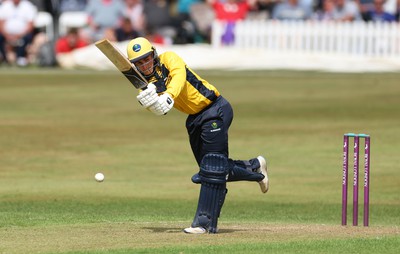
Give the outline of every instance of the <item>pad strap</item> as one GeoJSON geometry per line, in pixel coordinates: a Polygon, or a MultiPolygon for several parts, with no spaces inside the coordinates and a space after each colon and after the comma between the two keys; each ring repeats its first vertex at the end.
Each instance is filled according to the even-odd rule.
{"type": "MultiPolygon", "coordinates": [[[[252,165],[250,161],[242,160],[236,160],[236,161],[229,159],[229,172],[227,181],[229,182],[238,181],[254,181],[258,182],[263,180],[264,179],[264,175],[260,173],[254,172],[253,169],[252,165]]],[[[193,183],[199,184],[201,183],[201,179],[200,172],[195,174],[194,174],[191,179],[193,183]]]]}

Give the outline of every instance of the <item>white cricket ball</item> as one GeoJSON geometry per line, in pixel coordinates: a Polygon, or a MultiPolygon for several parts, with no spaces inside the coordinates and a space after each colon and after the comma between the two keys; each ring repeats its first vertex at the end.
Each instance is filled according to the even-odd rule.
{"type": "Polygon", "coordinates": [[[104,174],[100,173],[96,173],[95,176],[95,180],[98,182],[103,182],[105,177],[104,178],[104,174]]]}

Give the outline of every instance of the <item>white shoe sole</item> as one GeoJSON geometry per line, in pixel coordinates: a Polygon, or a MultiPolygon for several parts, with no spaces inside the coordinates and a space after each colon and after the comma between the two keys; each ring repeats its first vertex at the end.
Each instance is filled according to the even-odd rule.
{"type": "Polygon", "coordinates": [[[207,232],[205,228],[201,227],[188,227],[190,228],[185,228],[183,231],[188,234],[203,234],[207,232]]]}
{"type": "Polygon", "coordinates": [[[258,156],[257,158],[260,164],[260,168],[257,169],[257,172],[262,174],[264,175],[264,179],[262,181],[258,182],[260,186],[262,192],[265,193],[268,191],[269,187],[269,181],[267,171],[267,164],[265,158],[261,156],[258,156]]]}

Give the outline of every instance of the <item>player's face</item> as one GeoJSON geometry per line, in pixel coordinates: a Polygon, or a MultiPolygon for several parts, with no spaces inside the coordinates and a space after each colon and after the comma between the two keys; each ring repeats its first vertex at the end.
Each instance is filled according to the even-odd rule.
{"type": "Polygon", "coordinates": [[[150,55],[134,63],[137,68],[139,69],[139,71],[145,75],[149,75],[152,74],[154,66],[153,56],[151,53],[150,55]]]}

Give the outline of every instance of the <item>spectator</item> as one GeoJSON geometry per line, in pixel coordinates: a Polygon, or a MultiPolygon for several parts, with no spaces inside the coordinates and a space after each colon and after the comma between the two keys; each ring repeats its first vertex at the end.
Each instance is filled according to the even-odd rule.
{"type": "Polygon", "coordinates": [[[125,10],[125,14],[130,20],[132,24],[133,29],[138,33],[141,35],[145,35],[145,25],[144,6],[142,0],[125,0],[126,9],[125,10]]]}
{"type": "Polygon", "coordinates": [[[306,6],[301,4],[300,5],[299,0],[286,0],[276,5],[273,11],[272,17],[273,19],[282,20],[306,20],[311,18],[312,17],[312,13],[310,8],[304,7],[306,6]]]}
{"type": "Polygon", "coordinates": [[[64,53],[68,53],[78,48],[80,48],[84,47],[88,45],[88,42],[80,37],[79,33],[78,28],[70,28],[67,33],[67,34],[59,38],[56,42],[55,49],[55,53],[57,54],[64,53]]]}
{"type": "Polygon", "coordinates": [[[172,16],[170,12],[171,8],[169,1],[163,0],[146,0],[144,3],[144,13],[146,20],[146,36],[149,36],[157,38],[163,37],[162,38],[163,43],[168,44],[172,44],[173,40],[176,35],[176,30],[174,26],[174,21],[172,16]]]}
{"type": "Polygon", "coordinates": [[[226,1],[220,0],[206,0],[213,8],[215,13],[215,18],[218,20],[233,23],[246,18],[249,11],[256,6],[256,0],[227,0],[226,1]]]}
{"type": "Polygon", "coordinates": [[[396,17],[393,15],[389,13],[384,10],[384,5],[386,0],[374,0],[374,6],[369,9],[366,13],[365,18],[366,21],[381,22],[392,22],[396,21],[396,17]]]}
{"type": "Polygon", "coordinates": [[[314,11],[316,7],[317,3],[318,0],[297,0],[299,1],[299,5],[306,9],[310,14],[310,18],[312,15],[312,14],[314,11]]]}
{"type": "Polygon", "coordinates": [[[25,66],[28,64],[27,55],[27,46],[33,41],[34,24],[34,20],[37,14],[37,8],[30,2],[26,0],[7,0],[0,5],[0,50],[2,61],[8,62],[6,47],[16,52],[16,62],[18,66],[25,66]]]}
{"type": "Polygon", "coordinates": [[[400,21],[400,0],[397,0],[397,3],[396,8],[397,6],[396,11],[397,9],[396,14],[396,20],[399,21],[400,21]]]}
{"type": "Polygon", "coordinates": [[[120,23],[124,15],[125,7],[123,3],[119,0],[91,0],[88,4],[86,11],[89,17],[88,18],[89,30],[86,30],[89,41],[96,41],[103,38],[107,38],[114,41],[114,38],[108,38],[114,34],[114,29],[116,29],[122,23],[120,23]]]}
{"type": "Polygon", "coordinates": [[[334,19],[334,15],[335,7],[334,0],[325,0],[323,1],[322,2],[322,9],[318,10],[316,10],[313,14],[313,20],[324,21],[333,21],[334,19]]]}
{"type": "Polygon", "coordinates": [[[278,0],[258,0],[256,3],[256,8],[258,12],[265,13],[265,14],[267,18],[271,18],[273,10],[275,6],[278,2],[278,0]]]}
{"type": "Polygon", "coordinates": [[[192,6],[201,2],[200,0],[177,0],[176,10],[177,12],[177,17],[176,21],[177,33],[174,43],[179,44],[194,43],[197,35],[196,26],[190,15],[191,7],[192,6]]]}
{"type": "Polygon", "coordinates": [[[250,9],[255,8],[256,1],[254,0],[240,1],[242,0],[228,0],[224,1],[220,0],[206,0],[213,8],[215,13],[215,18],[220,21],[225,22],[225,31],[222,37],[222,43],[226,45],[233,44],[234,40],[234,31],[236,22],[246,19],[248,13],[249,13],[250,9]]]}
{"type": "Polygon", "coordinates": [[[212,24],[215,18],[215,14],[213,9],[208,3],[201,1],[202,2],[195,3],[190,6],[190,17],[195,29],[195,35],[194,42],[204,42],[211,43],[211,36],[212,24]]]}
{"type": "Polygon", "coordinates": [[[180,18],[186,19],[190,19],[190,14],[189,16],[191,6],[196,3],[198,3],[202,1],[200,0],[177,0],[177,11],[180,16],[183,16],[180,18]]]}
{"type": "Polygon", "coordinates": [[[55,49],[55,56],[56,62],[60,67],[68,69],[69,68],[73,68],[75,64],[74,58],[72,53],[77,49],[85,47],[89,44],[85,39],[83,39],[79,32],[79,28],[70,28],[64,36],[59,38],[56,42],[55,49]]]}
{"type": "Polygon", "coordinates": [[[335,9],[334,16],[335,20],[340,21],[357,21],[361,20],[361,16],[359,8],[357,4],[357,3],[352,0],[334,0],[335,4],[335,9]]]}
{"type": "Polygon", "coordinates": [[[355,2],[358,6],[359,11],[363,19],[365,19],[364,17],[369,10],[374,7],[374,0],[355,0],[355,2]]]}
{"type": "Polygon", "coordinates": [[[386,0],[383,2],[385,2],[383,7],[385,11],[386,12],[394,16],[396,22],[398,21],[398,17],[400,6],[400,0],[386,0]]]}
{"type": "Polygon", "coordinates": [[[116,29],[115,30],[115,37],[116,41],[122,41],[131,40],[137,37],[139,37],[139,33],[133,28],[131,21],[128,17],[125,17],[122,22],[121,26],[116,29]]]}
{"type": "Polygon", "coordinates": [[[60,13],[67,12],[72,12],[85,11],[85,10],[87,6],[88,0],[60,0],[59,7],[59,9],[60,13]]]}

